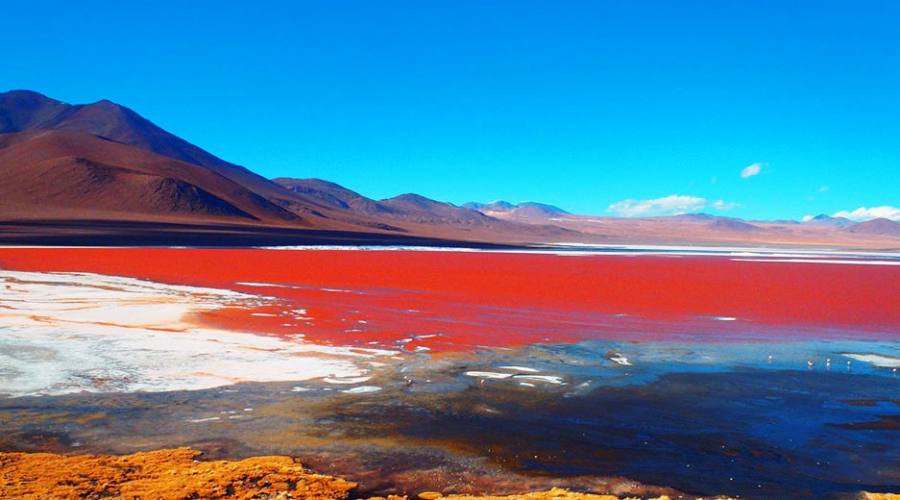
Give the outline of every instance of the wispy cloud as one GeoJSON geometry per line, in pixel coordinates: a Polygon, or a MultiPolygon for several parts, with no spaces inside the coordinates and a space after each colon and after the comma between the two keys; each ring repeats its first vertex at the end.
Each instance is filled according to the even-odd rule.
{"type": "Polygon", "coordinates": [[[740,175],[741,178],[746,179],[754,176],[759,175],[765,165],[764,163],[756,162],[747,166],[741,170],[740,175]]]}
{"type": "Polygon", "coordinates": [[[709,205],[716,210],[729,210],[737,207],[738,205],[737,203],[729,202],[720,199],[714,201],[709,205]]]}
{"type": "Polygon", "coordinates": [[[889,206],[879,206],[877,207],[860,207],[851,211],[839,211],[832,215],[835,217],[842,217],[858,221],[862,221],[877,218],[884,218],[896,221],[900,221],[900,208],[889,206]]]}
{"type": "Polygon", "coordinates": [[[727,210],[736,207],[737,204],[720,200],[710,200],[700,197],[673,194],[665,197],[644,200],[628,199],[611,204],[607,210],[620,216],[631,217],[676,215],[701,211],[706,209],[727,210]]]}

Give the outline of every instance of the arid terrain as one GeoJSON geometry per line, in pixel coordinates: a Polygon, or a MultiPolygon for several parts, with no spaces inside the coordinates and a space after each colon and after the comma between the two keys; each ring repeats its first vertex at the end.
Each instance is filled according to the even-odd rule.
{"type": "Polygon", "coordinates": [[[29,90],[0,93],[0,244],[55,244],[94,245],[136,244],[253,245],[340,243],[452,245],[454,241],[475,244],[678,244],[803,246],[878,249],[900,248],[900,224],[884,218],[860,223],[827,218],[804,222],[749,221],[699,214],[652,218],[624,218],[572,215],[558,208],[538,203],[509,204],[505,203],[454,205],[410,193],[378,201],[330,182],[317,179],[265,178],[244,167],[226,161],[154,125],[129,108],[105,100],[85,105],[70,105],[29,90]]]}

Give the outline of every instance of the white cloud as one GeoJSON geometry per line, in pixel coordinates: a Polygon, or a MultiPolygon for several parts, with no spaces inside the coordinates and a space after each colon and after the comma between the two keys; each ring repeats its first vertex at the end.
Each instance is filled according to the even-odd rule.
{"type": "Polygon", "coordinates": [[[717,210],[729,210],[738,206],[738,203],[728,202],[720,199],[712,202],[710,206],[717,210]]]}
{"type": "Polygon", "coordinates": [[[814,219],[814,216],[812,215],[804,215],[801,219],[802,222],[806,222],[810,221],[814,219]]]}
{"type": "Polygon", "coordinates": [[[822,185],[818,190],[818,192],[823,193],[828,192],[830,188],[826,185],[822,185]]]}
{"type": "Polygon", "coordinates": [[[853,220],[859,221],[868,220],[876,218],[884,218],[896,221],[900,221],[900,208],[889,206],[869,207],[860,207],[851,211],[839,211],[832,215],[835,217],[844,217],[853,220]]]}
{"type": "Polygon", "coordinates": [[[742,169],[740,173],[740,177],[744,179],[758,175],[761,171],[765,164],[758,162],[756,162],[749,165],[742,169]]]}
{"type": "Polygon", "coordinates": [[[665,197],[644,200],[628,199],[611,204],[607,210],[621,216],[630,217],[676,215],[700,211],[705,209],[728,210],[738,205],[722,200],[710,200],[700,197],[673,194],[665,197]]]}

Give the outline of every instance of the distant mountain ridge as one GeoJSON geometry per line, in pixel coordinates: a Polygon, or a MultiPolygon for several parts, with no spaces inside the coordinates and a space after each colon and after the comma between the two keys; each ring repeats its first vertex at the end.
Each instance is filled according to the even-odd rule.
{"type": "Polygon", "coordinates": [[[835,217],[824,214],[820,214],[804,221],[804,223],[830,226],[837,227],[845,227],[853,225],[855,222],[844,217],[835,217]]]}
{"type": "MultiPolygon", "coordinates": [[[[805,221],[745,221],[737,218],[698,213],[665,217],[623,218],[574,215],[556,206],[534,202],[512,203],[505,201],[456,205],[409,193],[378,201],[327,180],[281,178],[270,180],[222,159],[166,131],[130,109],[107,100],[74,106],[31,91],[0,92],[0,225],[6,228],[26,226],[39,234],[43,223],[70,235],[72,228],[108,227],[125,228],[133,222],[176,225],[182,228],[203,227],[204,234],[217,234],[217,227],[228,233],[266,229],[271,234],[298,231],[317,231],[317,238],[330,231],[442,240],[514,243],[588,242],[593,243],[719,243],[758,242],[825,244],[840,241],[849,246],[862,242],[873,248],[894,248],[900,224],[883,218],[859,223],[842,218],[820,215],[805,221]]],[[[103,241],[116,241],[114,235],[103,241]]]]}
{"type": "MultiPolygon", "coordinates": [[[[180,220],[230,219],[331,230],[381,231],[401,233],[419,232],[450,237],[467,237],[474,227],[489,227],[493,231],[528,234],[539,233],[534,227],[507,223],[473,211],[409,194],[378,202],[328,181],[279,179],[285,186],[228,162],[160,128],[127,107],[105,100],[89,104],[71,105],[32,91],[18,90],[0,94],[0,176],[0,212],[15,217],[47,216],[112,219],[168,218],[180,220]],[[406,222],[416,227],[402,227],[406,222]]],[[[489,238],[489,232],[476,237],[489,238]]]]}
{"type": "Polygon", "coordinates": [[[469,202],[462,205],[462,207],[475,210],[487,215],[498,216],[505,218],[515,218],[532,219],[562,217],[570,214],[566,211],[558,207],[547,204],[535,202],[523,202],[515,204],[505,201],[500,200],[488,203],[469,202]]]}
{"type": "Polygon", "coordinates": [[[893,221],[885,218],[878,218],[853,224],[844,230],[853,233],[857,233],[890,236],[900,236],[900,222],[893,221]]]}
{"type": "Polygon", "coordinates": [[[542,231],[557,233],[571,232],[558,228],[551,230],[542,226],[520,224],[491,217],[479,211],[463,206],[457,206],[450,203],[437,201],[414,193],[408,193],[381,200],[370,199],[356,192],[331,182],[313,178],[306,179],[276,178],[274,181],[292,192],[312,197],[331,206],[369,215],[377,216],[389,224],[396,225],[404,223],[435,225],[452,225],[467,229],[477,228],[526,231],[532,233],[542,231]]]}

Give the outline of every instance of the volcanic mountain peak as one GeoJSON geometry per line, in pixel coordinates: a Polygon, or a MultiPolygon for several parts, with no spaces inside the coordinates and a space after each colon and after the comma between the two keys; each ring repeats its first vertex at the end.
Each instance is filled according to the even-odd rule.
{"type": "Polygon", "coordinates": [[[805,221],[805,222],[809,224],[826,225],[840,227],[845,227],[853,225],[853,221],[844,217],[835,217],[824,214],[820,214],[805,221]]]}
{"type": "Polygon", "coordinates": [[[436,207],[450,207],[459,208],[449,203],[437,201],[415,193],[406,193],[390,198],[381,200],[382,203],[397,206],[410,206],[422,209],[428,209],[436,207]]]}
{"type": "Polygon", "coordinates": [[[36,92],[25,90],[16,90],[0,94],[0,133],[16,132],[34,128],[41,128],[45,124],[51,121],[65,109],[67,105],[36,92]]]}
{"type": "Polygon", "coordinates": [[[493,216],[509,218],[536,219],[546,219],[569,215],[567,211],[552,205],[535,202],[523,202],[516,204],[501,200],[485,204],[473,202],[465,203],[463,207],[477,210],[485,214],[493,216]]]}
{"type": "Polygon", "coordinates": [[[554,205],[536,202],[523,202],[518,204],[518,208],[527,207],[537,207],[547,211],[559,214],[568,214],[569,212],[565,210],[554,205]]]}
{"type": "Polygon", "coordinates": [[[129,108],[105,99],[90,104],[70,105],[33,91],[18,90],[0,94],[0,133],[12,133],[43,129],[71,130],[98,136],[151,151],[158,154],[212,169],[263,196],[290,196],[282,188],[245,168],[229,163],[194,145],[164,130],[129,108]]]}
{"type": "Polygon", "coordinates": [[[0,133],[11,133],[42,129],[58,129],[73,130],[107,138],[146,149],[191,163],[202,164],[183,154],[168,154],[160,149],[164,148],[166,140],[186,144],[186,142],[161,129],[131,110],[105,99],[90,104],[78,105],[70,105],[35,92],[19,90],[0,94],[0,116],[7,118],[0,123],[0,133]]]}
{"type": "Polygon", "coordinates": [[[0,203],[5,213],[44,214],[65,214],[66,218],[132,219],[136,217],[215,218],[239,218],[271,223],[300,222],[298,217],[233,181],[209,169],[97,136],[69,130],[37,130],[0,135],[0,203]]]}

